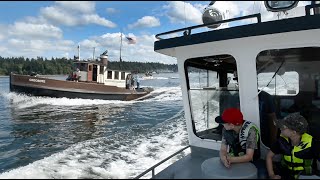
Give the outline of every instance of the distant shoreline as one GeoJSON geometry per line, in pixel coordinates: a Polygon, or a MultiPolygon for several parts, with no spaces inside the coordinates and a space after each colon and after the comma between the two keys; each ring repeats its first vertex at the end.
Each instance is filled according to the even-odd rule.
{"type": "Polygon", "coordinates": [[[9,77],[8,75],[0,75],[0,78],[9,77]]]}

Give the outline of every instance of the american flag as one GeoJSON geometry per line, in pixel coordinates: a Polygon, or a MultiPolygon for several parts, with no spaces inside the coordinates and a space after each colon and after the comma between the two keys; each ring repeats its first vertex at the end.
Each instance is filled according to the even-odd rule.
{"type": "Polygon", "coordinates": [[[136,38],[134,37],[126,37],[127,41],[128,39],[128,44],[135,44],[136,42],[136,38]]]}

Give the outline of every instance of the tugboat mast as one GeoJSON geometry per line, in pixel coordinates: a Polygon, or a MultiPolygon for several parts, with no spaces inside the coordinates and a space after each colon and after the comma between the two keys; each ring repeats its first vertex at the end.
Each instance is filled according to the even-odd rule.
{"type": "Polygon", "coordinates": [[[120,42],[120,62],[122,62],[121,54],[122,46],[122,31],[121,34],[120,39],[121,37],[120,42]]]}

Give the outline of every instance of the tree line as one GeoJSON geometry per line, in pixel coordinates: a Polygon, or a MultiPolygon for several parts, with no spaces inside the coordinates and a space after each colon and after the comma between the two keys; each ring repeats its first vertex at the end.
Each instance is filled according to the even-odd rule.
{"type": "MultiPolygon", "coordinates": [[[[28,75],[28,74],[35,73],[45,75],[57,75],[68,74],[74,70],[73,59],[61,58],[53,58],[49,59],[41,57],[34,58],[16,57],[0,57],[0,75],[8,75],[12,72],[28,75]]],[[[167,64],[152,62],[145,62],[147,63],[139,62],[128,62],[124,61],[122,62],[108,61],[108,68],[116,70],[116,69],[124,71],[134,71],[139,73],[154,72],[177,72],[177,64],[167,64]]]]}

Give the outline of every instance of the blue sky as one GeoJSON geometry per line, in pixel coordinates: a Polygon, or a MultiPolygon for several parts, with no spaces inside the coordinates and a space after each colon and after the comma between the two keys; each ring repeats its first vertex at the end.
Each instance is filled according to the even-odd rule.
{"type": "MultiPolygon", "coordinates": [[[[95,1],[22,1],[10,2],[0,1],[0,53],[2,57],[22,56],[31,58],[39,56],[51,59],[51,57],[62,57],[73,58],[77,53],[77,45],[80,44],[81,53],[80,55],[81,59],[90,59],[93,55],[93,48],[95,48],[95,56],[98,56],[107,49],[109,54],[109,61],[119,61],[120,38],[120,34],[123,34],[122,60],[127,61],[150,62],[158,62],[168,64],[175,64],[177,59],[154,52],[153,47],[156,34],[181,28],[188,26],[198,25],[202,23],[201,17],[203,10],[211,1],[95,1]],[[136,44],[129,44],[125,41],[125,37],[132,37],[137,40],[136,44]]],[[[263,5],[263,1],[258,2],[248,1],[218,1],[213,5],[219,10],[224,13],[226,18],[236,17],[260,12],[265,20],[271,19],[274,15],[274,13],[267,12],[263,5]]],[[[309,1],[300,1],[298,7],[310,3],[309,1]]],[[[218,28],[225,28],[233,24],[225,24],[218,28]]]]}

